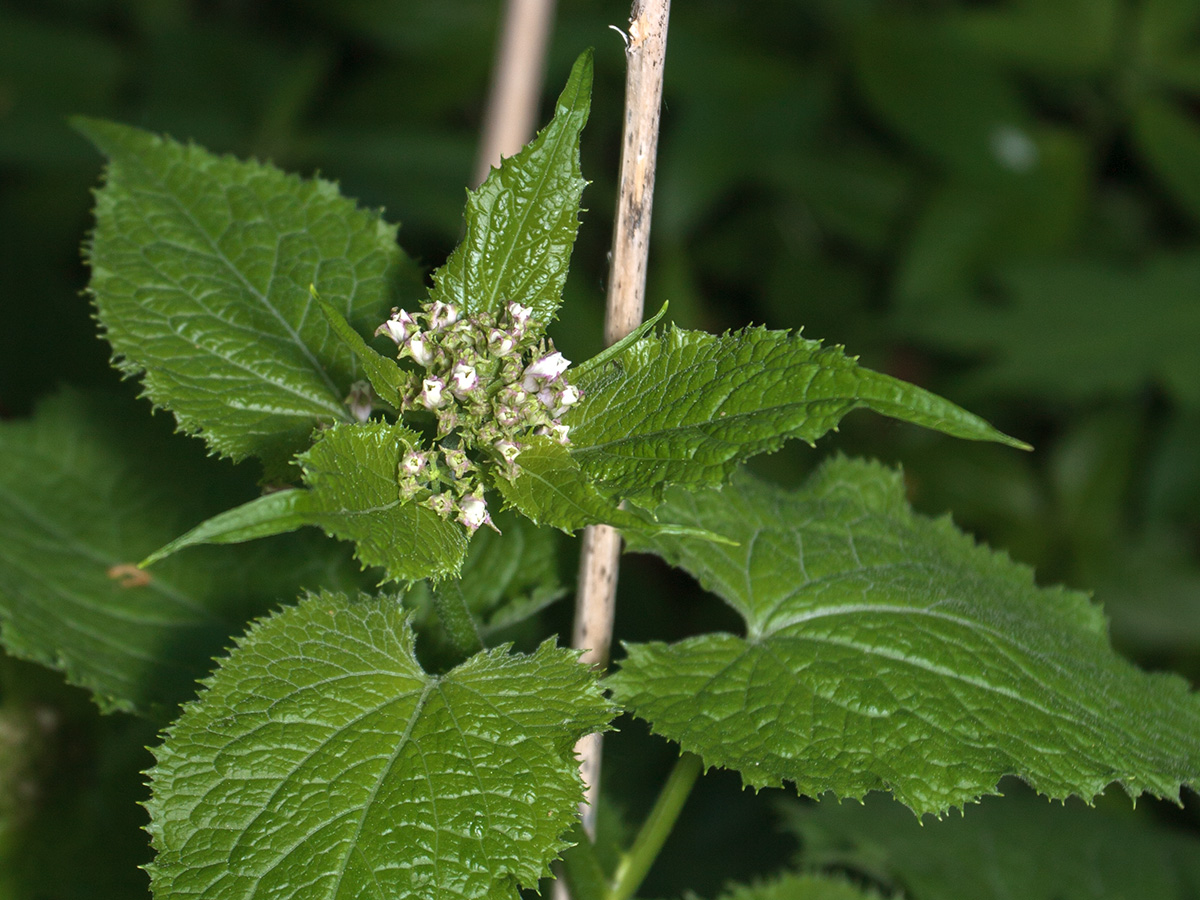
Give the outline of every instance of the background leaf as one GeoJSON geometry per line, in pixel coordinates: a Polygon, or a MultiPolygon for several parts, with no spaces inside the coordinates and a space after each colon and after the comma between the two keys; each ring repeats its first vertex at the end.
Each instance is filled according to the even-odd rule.
{"type": "Polygon", "coordinates": [[[283,472],[290,457],[306,445],[314,425],[352,419],[343,402],[350,385],[361,376],[357,359],[333,334],[308,291],[312,284],[361,332],[369,332],[386,317],[388,307],[406,291],[416,291],[415,270],[395,244],[395,228],[340,196],[335,185],[321,180],[301,180],[263,163],[237,161],[117,124],[78,119],[77,126],[109,157],[105,186],[97,193],[96,225],[87,254],[92,268],[91,289],[105,335],[123,372],[144,374],[145,393],[157,404],[170,408],[184,430],[201,434],[214,450],[235,459],[260,456],[269,474],[283,472]]]}
{"type": "Polygon", "coordinates": [[[571,747],[580,735],[604,727],[611,713],[590,672],[576,662],[576,653],[544,644],[530,656],[511,655],[503,648],[478,654],[444,676],[426,675],[413,656],[413,636],[398,600],[321,594],[255,625],[212,679],[207,690],[170,730],[152,774],[151,833],[158,855],[151,871],[155,894],[216,900],[291,894],[299,883],[311,900],[377,893],[435,898],[515,898],[518,885],[534,886],[558,851],[583,793],[571,747]]]}
{"type": "Polygon", "coordinates": [[[734,768],[754,787],[793,781],[801,794],[860,797],[870,790],[888,790],[917,813],[939,813],[994,791],[1001,776],[1016,773],[1039,791],[1057,799],[1076,793],[1089,800],[1117,780],[1129,793],[1178,798],[1180,785],[1200,785],[1200,701],[1177,676],[1143,674],[1110,650],[1103,614],[1081,594],[1035,586],[1031,571],[975,543],[947,521],[916,517],[907,506],[899,474],[877,465],[841,459],[825,464],[803,489],[790,493],[743,476],[722,491],[673,491],[662,513],[739,539],[737,548],[664,537],[630,536],[631,548],[651,550],[687,570],[745,619],[746,637],[714,633],[673,644],[634,644],[610,684],[616,697],[660,733],[703,757],[707,764],[734,768]]]}
{"type": "Polygon", "coordinates": [[[1036,392],[1044,396],[1073,400],[1134,393],[1155,384],[1190,406],[1200,406],[1200,357],[1195,348],[1200,329],[1200,303],[1179,303],[1179,297],[1193,290],[1200,276],[1200,254],[1162,255],[1136,269],[1092,261],[1035,263],[1009,267],[997,281],[1007,302],[987,310],[962,310],[913,321],[913,333],[963,352],[979,355],[985,361],[969,378],[974,389],[1036,392]]]}
{"type": "Polygon", "coordinates": [[[1008,796],[988,798],[947,820],[918,822],[907,809],[880,796],[870,796],[864,805],[823,801],[813,806],[785,806],[787,826],[802,839],[801,863],[806,867],[854,872],[888,885],[911,900],[957,900],[967,896],[981,900],[1090,900],[1097,898],[1188,900],[1200,894],[1200,841],[1180,831],[1156,825],[1151,817],[1113,808],[1095,811],[1074,800],[1061,806],[1036,797],[1014,784],[1008,796]]]}
{"type": "Polygon", "coordinates": [[[244,479],[212,478],[213,464],[145,418],[144,406],[105,394],[64,393],[43,404],[32,421],[3,423],[0,428],[0,631],[7,652],[62,670],[70,682],[90,689],[100,707],[160,716],[194,691],[194,681],[208,670],[212,657],[245,619],[309,583],[352,584],[354,575],[343,552],[319,537],[274,539],[252,548],[194,553],[142,574],[135,567],[136,561],[193,517],[210,511],[247,486],[244,479]]]}
{"type": "Polygon", "coordinates": [[[553,121],[527,146],[492,172],[481,187],[469,194],[465,213],[466,234],[445,264],[434,273],[433,298],[469,311],[497,312],[510,300],[534,308],[533,318],[544,326],[553,319],[561,302],[579,219],[579,202],[585,183],[579,168],[579,137],[589,115],[592,78],[592,53],[588,50],[577,59],[557,104],[553,121]]]}
{"type": "Polygon", "coordinates": [[[740,460],[779,448],[788,437],[812,442],[836,427],[844,414],[861,407],[967,439],[996,441],[1023,447],[974,415],[918,387],[859,366],[838,347],[824,347],[792,333],[753,328],[720,336],[671,328],[664,335],[644,338],[601,366],[585,369],[576,380],[584,398],[562,418],[571,428],[571,456],[589,477],[601,481],[606,489],[625,496],[660,494],[666,484],[716,484],[728,478],[740,460]]]}
{"type": "Polygon", "coordinates": [[[721,894],[719,900],[876,900],[881,896],[873,891],[866,891],[841,878],[807,874],[785,873],[769,880],[765,880],[751,885],[739,885],[731,887],[721,894]]]}

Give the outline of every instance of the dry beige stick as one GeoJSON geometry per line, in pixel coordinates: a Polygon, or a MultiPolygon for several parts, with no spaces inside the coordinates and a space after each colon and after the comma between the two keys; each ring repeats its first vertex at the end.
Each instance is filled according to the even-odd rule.
{"type": "Polygon", "coordinates": [[[547,43],[554,14],[554,0],[507,0],[502,33],[494,69],[490,95],[486,109],[480,148],[472,183],[476,186],[483,182],[493,166],[499,166],[502,157],[514,155],[532,136],[541,92],[547,43]]]}
{"type": "MultiPolygon", "coordinates": [[[[627,39],[627,76],[624,131],[616,222],[614,231],[605,323],[605,343],[611,345],[632,331],[642,321],[651,216],[670,0],[634,0],[627,39]]],[[[581,661],[603,669],[609,661],[621,536],[610,526],[592,526],[585,530],[580,563],[573,647],[586,650],[581,661]]],[[[585,832],[594,839],[596,802],[599,795],[601,740],[598,734],[584,737],[576,747],[587,791],[581,813],[585,832]]]]}

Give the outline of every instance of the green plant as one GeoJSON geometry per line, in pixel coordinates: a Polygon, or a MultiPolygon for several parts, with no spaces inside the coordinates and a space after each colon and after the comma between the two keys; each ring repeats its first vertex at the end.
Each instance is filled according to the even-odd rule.
{"type": "MultiPolygon", "coordinates": [[[[795,334],[753,328],[718,336],[649,324],[598,356],[570,369],[545,335],[559,308],[584,185],[576,147],[589,110],[590,56],[577,62],[550,126],[469,198],[465,236],[427,293],[381,217],[342,198],[335,188],[98,120],[77,123],[110,160],[88,252],[98,317],[124,371],[142,377],[146,395],[222,457],[260,460],[269,491],[236,507],[189,491],[189,466],[143,433],[113,426],[112,400],[65,394],[2,435],[15,464],[2,477],[21,519],[7,530],[2,558],[23,602],[6,609],[4,640],[11,653],[58,667],[106,707],[171,720],[224,638],[259,616],[166,731],[151,776],[152,885],[159,897],[509,896],[543,878],[560,852],[577,900],[633,896],[702,767],[731,768],[754,788],[792,782],[803,795],[853,797],[884,789],[918,814],[941,814],[993,792],[1006,774],[1053,798],[1094,798],[1110,784],[1171,799],[1200,783],[1200,704],[1179,677],[1143,674],[1111,652],[1102,613],[1078,592],[1037,587],[1029,570],[910,510],[899,473],[877,464],[835,458],[793,491],[751,477],[740,464],[793,438],[814,442],[858,406],[963,438],[1019,445],[964,409],[795,334]],[[602,522],[620,526],[630,546],[685,570],[742,618],[745,632],[628,645],[619,670],[602,681],[549,640],[522,654],[497,641],[559,593],[547,561],[554,532],[602,522]],[[645,825],[614,867],[572,825],[581,792],[570,749],[581,735],[608,727],[619,708],[638,716],[684,751],[645,825]],[[369,578],[362,582],[335,545],[295,532],[308,525],[351,543],[369,578]],[[315,587],[281,611],[263,609],[291,583],[315,587]]],[[[736,896],[860,896],[866,888],[816,876],[788,876],[736,896]]]]}

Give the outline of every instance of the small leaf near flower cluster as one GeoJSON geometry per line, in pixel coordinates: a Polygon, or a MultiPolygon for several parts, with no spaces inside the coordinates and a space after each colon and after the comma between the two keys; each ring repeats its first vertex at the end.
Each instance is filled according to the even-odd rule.
{"type": "Polygon", "coordinates": [[[416,313],[397,308],[375,333],[386,335],[398,345],[398,359],[410,359],[425,371],[414,373],[400,400],[400,412],[432,412],[437,422],[437,447],[425,450],[410,447],[402,458],[398,472],[401,499],[417,499],[446,518],[454,517],[472,533],[484,524],[495,528],[488,512],[477,462],[492,461],[514,475],[516,459],[530,435],[548,435],[568,445],[568,428],[558,420],[583,395],[564,378],[570,362],[530,326],[531,308],[512,301],[498,314],[480,312],[462,318],[455,306],[437,300],[416,313]]]}

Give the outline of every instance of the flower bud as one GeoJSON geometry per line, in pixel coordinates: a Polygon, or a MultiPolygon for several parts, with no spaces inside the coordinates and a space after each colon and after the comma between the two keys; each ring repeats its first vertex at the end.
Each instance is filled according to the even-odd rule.
{"type": "Polygon", "coordinates": [[[431,495],[421,503],[436,512],[444,518],[448,518],[455,512],[455,506],[454,501],[451,495],[444,493],[440,493],[431,495]]]}
{"type": "Polygon", "coordinates": [[[458,319],[458,311],[454,306],[437,300],[430,307],[428,317],[430,328],[434,330],[440,330],[454,324],[458,319]]]}
{"type": "Polygon", "coordinates": [[[467,528],[472,534],[485,524],[495,528],[488,512],[486,503],[483,497],[478,495],[468,495],[459,500],[459,512],[457,520],[467,528]]]}
{"type": "Polygon", "coordinates": [[[520,413],[514,408],[506,404],[499,404],[494,407],[494,416],[497,422],[501,425],[508,428],[517,426],[522,420],[520,413]]]}
{"type": "Polygon", "coordinates": [[[344,401],[352,414],[360,423],[368,420],[373,410],[371,387],[368,381],[357,381],[351,385],[349,394],[344,401]]]}
{"type": "Polygon", "coordinates": [[[488,341],[488,347],[495,356],[500,357],[504,357],[512,353],[516,346],[516,341],[512,334],[499,328],[493,328],[489,330],[488,341]]]}
{"type": "Polygon", "coordinates": [[[462,450],[454,449],[442,450],[442,456],[447,466],[453,473],[457,479],[463,479],[474,466],[468,457],[462,450]]]}
{"type": "Polygon", "coordinates": [[[535,434],[539,435],[552,437],[558,441],[561,445],[569,445],[569,440],[568,436],[569,430],[569,426],[558,424],[553,424],[546,426],[542,426],[536,429],[535,434]]]}
{"type": "Polygon", "coordinates": [[[447,405],[437,411],[438,434],[439,438],[444,437],[454,431],[460,425],[460,419],[455,405],[447,405]]]}
{"type": "Polygon", "coordinates": [[[528,321],[533,311],[531,307],[524,306],[514,301],[510,301],[506,307],[513,324],[513,334],[519,337],[526,331],[528,321]]]}

